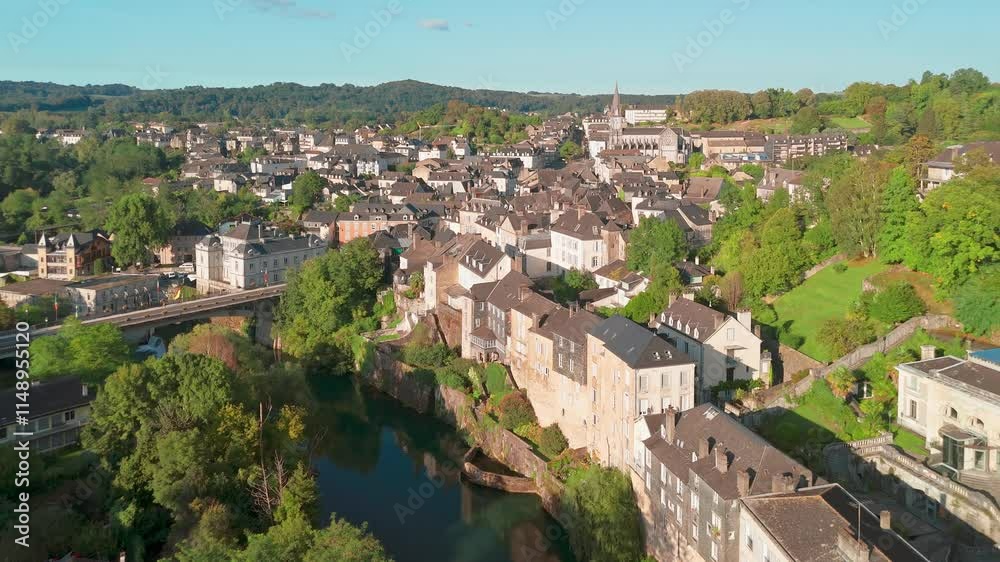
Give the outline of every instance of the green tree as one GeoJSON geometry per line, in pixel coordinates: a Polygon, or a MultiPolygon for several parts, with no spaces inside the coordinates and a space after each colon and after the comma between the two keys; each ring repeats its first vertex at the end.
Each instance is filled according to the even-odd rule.
{"type": "Polygon", "coordinates": [[[844,176],[834,179],[826,199],[826,206],[829,212],[833,234],[841,250],[852,255],[872,256],[876,254],[879,235],[882,225],[882,194],[887,178],[887,171],[879,162],[868,161],[852,166],[844,176]]]}
{"type": "Polygon", "coordinates": [[[995,265],[983,269],[966,280],[956,291],[954,299],[956,318],[961,321],[966,331],[981,336],[986,336],[1000,329],[1000,266],[995,265]]]}
{"type": "Polygon", "coordinates": [[[29,348],[32,359],[32,376],[42,379],[70,375],[80,376],[86,383],[100,383],[110,374],[130,360],[131,351],[120,330],[111,324],[84,325],[74,318],[67,318],[57,333],[51,336],[33,338],[29,348]]]}
{"type": "Polygon", "coordinates": [[[311,170],[300,175],[293,181],[292,192],[289,202],[296,212],[300,214],[311,208],[317,202],[322,198],[324,184],[324,180],[314,171],[311,170]]]}
{"type": "Polygon", "coordinates": [[[898,166],[891,172],[882,196],[881,211],[881,226],[878,237],[878,253],[880,258],[887,263],[897,263],[903,261],[907,253],[906,222],[911,213],[919,209],[914,180],[902,166],[898,166]]]}
{"type": "Polygon", "coordinates": [[[280,302],[278,313],[278,330],[281,336],[283,349],[292,356],[303,358],[324,350],[329,352],[335,343],[334,334],[354,319],[356,310],[363,315],[370,315],[383,275],[383,266],[377,252],[367,238],[352,240],[337,252],[329,252],[304,264],[301,268],[290,275],[287,289],[280,302]]]}
{"type": "Polygon", "coordinates": [[[172,220],[160,205],[158,200],[144,193],[135,193],[124,196],[113,204],[108,213],[105,227],[114,237],[112,247],[112,255],[118,265],[123,268],[136,264],[148,264],[151,256],[151,250],[161,247],[166,243],[172,224],[172,220]]]}
{"type": "Polygon", "coordinates": [[[623,473],[615,469],[593,465],[573,470],[567,480],[562,501],[568,527],[574,531],[570,535],[570,543],[578,559],[585,560],[598,560],[610,562],[634,562],[640,559],[643,551],[640,527],[640,516],[630,481],[623,473]]]}
{"type": "Polygon", "coordinates": [[[824,127],[824,120],[815,108],[811,106],[805,106],[798,110],[794,116],[790,125],[789,132],[793,134],[807,134],[821,131],[824,127]]]}
{"type": "Polygon", "coordinates": [[[919,210],[909,214],[906,229],[909,250],[904,261],[911,268],[930,273],[946,288],[954,287],[984,266],[1000,260],[1000,181],[994,178],[981,181],[967,177],[952,180],[930,192],[920,206],[919,210]]]}
{"type": "Polygon", "coordinates": [[[559,149],[559,153],[562,158],[567,161],[579,159],[583,154],[583,149],[575,142],[571,140],[568,140],[561,145],[559,149]]]}
{"type": "Polygon", "coordinates": [[[657,260],[670,265],[687,257],[688,249],[686,237],[675,222],[648,217],[643,217],[636,228],[632,231],[627,250],[627,262],[630,269],[643,272],[651,272],[657,260]]]}
{"type": "Polygon", "coordinates": [[[926,305],[916,292],[912,285],[904,282],[892,284],[877,293],[872,300],[868,308],[868,313],[870,317],[888,324],[895,324],[922,314],[926,311],[926,305]]]}

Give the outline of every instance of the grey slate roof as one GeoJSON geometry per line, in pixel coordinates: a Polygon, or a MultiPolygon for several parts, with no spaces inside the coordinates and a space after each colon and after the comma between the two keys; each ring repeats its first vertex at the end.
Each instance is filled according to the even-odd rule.
{"type": "Polygon", "coordinates": [[[603,342],[606,348],[618,357],[630,367],[638,369],[688,364],[693,364],[692,360],[663,339],[644,327],[620,315],[615,315],[605,320],[589,333],[603,342]]]}

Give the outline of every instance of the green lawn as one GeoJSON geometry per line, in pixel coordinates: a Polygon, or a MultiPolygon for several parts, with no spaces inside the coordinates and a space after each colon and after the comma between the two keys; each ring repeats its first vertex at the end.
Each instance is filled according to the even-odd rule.
{"type": "Polygon", "coordinates": [[[871,124],[859,117],[845,117],[839,116],[829,118],[829,121],[832,127],[847,129],[863,129],[870,128],[871,124]]]}
{"type": "Polygon", "coordinates": [[[777,317],[775,326],[784,336],[783,342],[801,338],[802,343],[796,346],[798,350],[820,361],[829,361],[834,359],[824,347],[817,340],[817,335],[821,325],[827,320],[844,316],[862,292],[861,286],[864,279],[885,269],[885,264],[873,260],[866,262],[851,262],[845,272],[837,272],[833,266],[827,267],[800,285],[777,299],[773,304],[777,317]]]}
{"type": "Polygon", "coordinates": [[[513,390],[507,380],[507,373],[506,369],[503,365],[496,363],[492,363],[486,366],[485,372],[486,386],[487,390],[490,395],[490,401],[494,404],[499,404],[502,399],[513,390]]]}
{"type": "Polygon", "coordinates": [[[896,428],[894,435],[894,444],[913,456],[918,458],[928,456],[929,453],[925,447],[925,439],[903,428],[896,428]]]}

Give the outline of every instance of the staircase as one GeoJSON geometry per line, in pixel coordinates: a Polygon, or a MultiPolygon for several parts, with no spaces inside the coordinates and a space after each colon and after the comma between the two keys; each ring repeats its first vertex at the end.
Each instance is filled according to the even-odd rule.
{"type": "Polygon", "coordinates": [[[1000,504],[1000,475],[971,470],[967,470],[960,473],[958,481],[965,486],[982,492],[991,496],[994,502],[1000,504]]]}

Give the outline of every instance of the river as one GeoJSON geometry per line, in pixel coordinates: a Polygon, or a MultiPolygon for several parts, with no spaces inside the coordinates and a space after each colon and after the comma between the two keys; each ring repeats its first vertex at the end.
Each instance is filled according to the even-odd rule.
{"type": "Polygon", "coordinates": [[[459,478],[458,466],[468,446],[453,428],[430,416],[418,414],[390,398],[341,378],[313,377],[313,392],[318,402],[318,413],[309,425],[321,434],[313,465],[317,472],[322,516],[325,522],[333,512],[357,525],[365,523],[397,562],[482,562],[573,561],[564,529],[544,511],[535,495],[508,494],[470,484],[459,478]]]}

